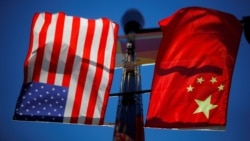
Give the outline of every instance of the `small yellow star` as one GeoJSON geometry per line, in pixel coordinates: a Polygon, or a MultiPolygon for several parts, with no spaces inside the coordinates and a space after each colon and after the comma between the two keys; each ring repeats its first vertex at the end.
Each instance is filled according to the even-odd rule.
{"type": "Polygon", "coordinates": [[[189,85],[187,88],[186,86],[187,92],[192,92],[194,88],[193,86],[189,85]]]}
{"type": "Polygon", "coordinates": [[[217,78],[216,77],[212,77],[210,81],[212,84],[216,83],[217,82],[217,78]]]}
{"type": "Polygon", "coordinates": [[[199,77],[198,79],[197,77],[197,83],[201,84],[204,80],[203,77],[199,77]]]}
{"type": "Polygon", "coordinates": [[[224,85],[222,84],[221,83],[218,87],[219,92],[220,91],[223,91],[224,89],[224,85]]]}

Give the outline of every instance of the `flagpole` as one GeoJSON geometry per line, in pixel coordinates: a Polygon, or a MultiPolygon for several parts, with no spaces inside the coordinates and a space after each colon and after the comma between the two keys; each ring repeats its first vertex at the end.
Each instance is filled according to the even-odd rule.
{"type": "Polygon", "coordinates": [[[136,46],[135,43],[136,33],[140,32],[144,24],[144,19],[142,15],[138,10],[134,9],[130,9],[126,11],[122,18],[122,22],[125,34],[126,34],[127,38],[126,53],[123,68],[122,78],[121,82],[119,98],[116,116],[116,120],[115,124],[113,140],[116,141],[144,141],[144,133],[143,112],[142,99],[142,95],[137,93],[144,93],[141,90],[141,85],[140,66],[136,64],[136,55],[135,50],[136,46]]]}
{"type": "Polygon", "coordinates": [[[123,71],[122,76],[120,91],[124,95],[119,96],[119,98],[116,116],[116,122],[115,124],[113,140],[115,141],[119,140],[120,141],[128,141],[132,140],[137,141],[144,141],[143,115],[142,96],[137,94],[131,93],[130,92],[136,91],[140,91],[141,89],[141,85],[140,66],[136,65],[135,44],[135,33],[128,33],[127,36],[128,36],[128,40],[126,50],[126,55],[123,67],[123,71]]]}

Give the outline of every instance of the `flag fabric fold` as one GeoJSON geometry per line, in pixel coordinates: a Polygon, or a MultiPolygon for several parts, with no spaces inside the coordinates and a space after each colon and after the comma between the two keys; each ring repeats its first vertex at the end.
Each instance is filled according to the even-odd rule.
{"type": "Polygon", "coordinates": [[[107,18],[93,19],[89,19],[73,16],[69,16],[61,12],[52,14],[47,12],[43,13],[37,13],[33,16],[30,38],[30,43],[27,55],[24,64],[24,80],[21,92],[17,101],[13,119],[17,120],[38,121],[61,122],[70,123],[91,124],[95,124],[99,125],[103,124],[109,94],[113,78],[115,62],[116,45],[118,30],[118,25],[107,18]]]}
{"type": "Polygon", "coordinates": [[[156,60],[155,68],[152,85],[152,89],[146,121],[146,127],[163,128],[199,128],[217,126],[221,127],[226,125],[227,117],[227,108],[233,71],[242,32],[242,27],[239,21],[233,15],[220,11],[199,7],[187,7],[179,10],[172,15],[158,22],[163,32],[163,36],[156,60]]]}

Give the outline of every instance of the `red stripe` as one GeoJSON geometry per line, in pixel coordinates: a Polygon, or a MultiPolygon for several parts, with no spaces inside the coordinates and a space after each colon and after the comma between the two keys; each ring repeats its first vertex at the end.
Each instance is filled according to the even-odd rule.
{"type": "Polygon", "coordinates": [[[93,85],[91,91],[91,93],[89,101],[90,101],[88,105],[86,119],[85,123],[88,124],[92,124],[93,116],[96,105],[97,98],[98,94],[98,89],[99,91],[101,81],[100,81],[102,77],[103,73],[104,65],[103,67],[105,56],[106,45],[109,28],[109,21],[103,19],[103,26],[102,31],[99,48],[98,50],[97,65],[96,72],[94,78],[93,85]]]}
{"type": "Polygon", "coordinates": [[[71,121],[69,122],[76,123],[77,123],[81,105],[83,93],[83,91],[86,81],[85,81],[87,76],[87,72],[89,67],[90,62],[89,58],[90,58],[91,47],[93,39],[94,32],[95,26],[95,21],[93,20],[88,20],[88,25],[86,37],[85,41],[85,45],[83,47],[83,55],[82,62],[79,75],[78,78],[78,83],[76,90],[76,94],[74,100],[73,108],[71,117],[71,121]]]}
{"type": "Polygon", "coordinates": [[[50,25],[52,17],[52,15],[48,13],[45,13],[45,22],[42,28],[40,33],[39,34],[39,41],[38,41],[39,43],[38,48],[36,52],[37,52],[37,54],[34,67],[34,71],[32,80],[36,82],[38,82],[40,77],[41,72],[42,64],[43,57],[46,43],[46,39],[48,27],[50,25]]]}
{"type": "Polygon", "coordinates": [[[63,32],[64,29],[65,15],[64,13],[59,13],[56,25],[54,41],[53,42],[53,47],[50,62],[48,73],[48,77],[47,82],[49,84],[54,84],[55,80],[55,78],[57,71],[57,67],[59,59],[60,52],[62,44],[63,32]]]}
{"type": "Polygon", "coordinates": [[[71,32],[71,36],[69,48],[66,61],[64,73],[63,78],[62,86],[68,87],[70,83],[70,80],[73,68],[74,58],[74,57],[76,53],[77,44],[78,40],[80,25],[80,18],[76,17],[73,17],[72,28],[71,32]]]}
{"type": "Polygon", "coordinates": [[[31,54],[32,50],[34,46],[33,47],[34,35],[34,28],[37,22],[37,20],[39,16],[39,14],[37,13],[33,16],[31,28],[30,31],[31,29],[30,35],[30,39],[28,52],[25,59],[24,66],[24,80],[23,82],[24,84],[29,82],[27,82],[28,74],[28,69],[29,65],[28,67],[29,58],[31,54]]]}
{"type": "MultiPolygon", "coordinates": [[[[111,35],[114,35],[114,41],[112,49],[112,55],[110,61],[111,61],[110,64],[110,70],[109,75],[108,79],[109,78],[108,82],[110,83],[107,88],[104,95],[104,101],[102,106],[100,119],[99,123],[100,125],[104,124],[104,118],[107,105],[107,102],[109,97],[109,93],[111,88],[111,84],[113,79],[114,74],[115,60],[116,55],[115,57],[117,46],[117,42],[118,38],[117,40],[118,30],[118,25],[114,23],[113,24],[114,24],[113,29],[114,27],[114,33],[111,35]]],[[[109,23],[111,24],[113,23],[109,23]]]]}

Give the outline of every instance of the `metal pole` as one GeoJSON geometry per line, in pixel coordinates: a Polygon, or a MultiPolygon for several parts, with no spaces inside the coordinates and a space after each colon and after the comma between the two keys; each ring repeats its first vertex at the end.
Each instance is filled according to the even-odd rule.
{"type": "Polygon", "coordinates": [[[128,35],[127,33],[128,39],[128,41],[126,51],[126,57],[124,63],[121,84],[120,92],[125,94],[119,96],[118,107],[117,106],[116,120],[113,139],[115,141],[144,141],[143,115],[142,96],[137,94],[131,93],[130,92],[136,91],[140,91],[141,89],[141,85],[140,66],[136,66],[135,43],[135,34],[133,33],[129,33],[128,35]]]}

